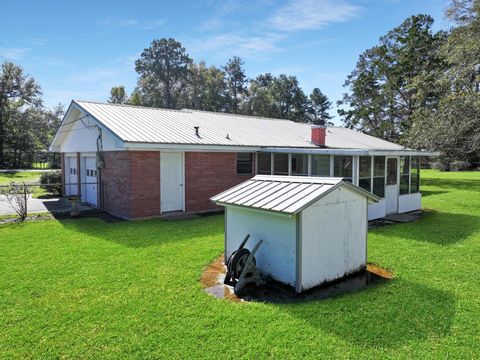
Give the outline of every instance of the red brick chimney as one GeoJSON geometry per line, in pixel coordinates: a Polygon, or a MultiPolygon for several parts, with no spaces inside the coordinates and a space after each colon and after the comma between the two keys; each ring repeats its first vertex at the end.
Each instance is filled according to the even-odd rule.
{"type": "Polygon", "coordinates": [[[323,125],[313,125],[311,128],[311,142],[316,145],[321,146],[325,146],[326,138],[327,127],[323,125]]]}

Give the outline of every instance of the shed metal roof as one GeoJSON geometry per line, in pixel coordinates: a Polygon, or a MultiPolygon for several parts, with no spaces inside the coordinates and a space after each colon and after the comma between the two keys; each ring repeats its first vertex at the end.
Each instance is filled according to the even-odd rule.
{"type": "Polygon", "coordinates": [[[327,178],[287,176],[259,175],[219,194],[210,199],[219,205],[229,205],[245,207],[288,214],[291,215],[298,213],[310,205],[328,194],[339,187],[344,186],[362,194],[372,202],[379,201],[378,197],[357,186],[345,181],[341,178],[325,177],[327,178]]]}
{"type": "MultiPolygon", "coordinates": [[[[282,119],[276,119],[192,110],[174,110],[82,101],[71,102],[77,105],[115,134],[118,138],[127,143],[174,144],[198,145],[233,146],[266,147],[305,148],[318,149],[319,147],[311,143],[311,125],[282,119]],[[199,126],[199,136],[195,136],[194,126],[199,126]]],[[[336,149],[403,150],[403,146],[349,129],[338,127],[327,127],[326,147],[336,149]]]]}

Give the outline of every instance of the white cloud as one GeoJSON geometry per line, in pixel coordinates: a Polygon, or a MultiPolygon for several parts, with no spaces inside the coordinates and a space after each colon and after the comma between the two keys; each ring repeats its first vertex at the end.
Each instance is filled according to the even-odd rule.
{"type": "MultiPolygon", "coordinates": [[[[64,60],[60,58],[54,57],[47,57],[44,61],[48,66],[55,67],[59,68],[57,67],[64,68],[73,69],[73,65],[68,63],[64,60]]],[[[42,61],[41,58],[40,61],[42,61]]]]}
{"type": "Polygon", "coordinates": [[[20,40],[20,42],[25,43],[30,45],[39,46],[43,46],[47,44],[47,40],[40,38],[29,38],[31,39],[20,40]]]}
{"type": "Polygon", "coordinates": [[[100,22],[101,25],[105,25],[114,27],[131,28],[135,28],[143,30],[148,30],[155,29],[164,25],[165,24],[165,20],[160,19],[148,21],[142,21],[138,19],[132,18],[113,17],[109,17],[100,22]]]}
{"type": "Polygon", "coordinates": [[[280,31],[295,31],[317,29],[332,23],[343,22],[351,19],[357,15],[360,8],[345,1],[341,0],[337,1],[329,0],[292,0],[284,6],[275,11],[269,18],[268,22],[271,27],[280,31]]]}
{"type": "Polygon", "coordinates": [[[219,17],[215,17],[208,20],[201,22],[198,29],[207,31],[214,30],[220,28],[224,26],[224,21],[219,17]]]}
{"type": "Polygon", "coordinates": [[[151,21],[142,23],[138,26],[140,29],[149,30],[158,28],[164,25],[166,21],[162,20],[153,20],[155,21],[151,21]]]}
{"type": "Polygon", "coordinates": [[[120,73],[119,69],[115,68],[106,68],[102,68],[92,69],[76,73],[68,78],[67,80],[73,83],[86,83],[95,84],[107,82],[114,84],[117,80],[120,73]]]}
{"type": "Polygon", "coordinates": [[[109,17],[100,22],[100,24],[105,25],[116,27],[129,27],[138,25],[139,21],[137,19],[133,19],[129,18],[128,19],[119,17],[109,17]]]}
{"type": "Polygon", "coordinates": [[[276,46],[280,40],[284,38],[282,34],[270,33],[255,35],[239,32],[237,33],[227,33],[201,39],[196,39],[187,43],[187,47],[193,54],[201,56],[206,53],[214,53],[222,57],[230,57],[236,55],[243,57],[258,58],[264,57],[268,54],[272,54],[281,50],[276,46]]]}
{"type": "Polygon", "coordinates": [[[16,60],[14,61],[22,60],[27,52],[31,49],[27,48],[10,48],[0,47],[0,58],[3,58],[7,60],[16,60]]]}

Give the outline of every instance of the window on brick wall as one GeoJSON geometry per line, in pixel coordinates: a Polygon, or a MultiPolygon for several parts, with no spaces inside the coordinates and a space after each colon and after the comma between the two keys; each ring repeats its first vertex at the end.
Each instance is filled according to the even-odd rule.
{"type": "Polygon", "coordinates": [[[253,154],[251,153],[237,153],[237,174],[244,175],[251,175],[253,172],[253,154]]]}

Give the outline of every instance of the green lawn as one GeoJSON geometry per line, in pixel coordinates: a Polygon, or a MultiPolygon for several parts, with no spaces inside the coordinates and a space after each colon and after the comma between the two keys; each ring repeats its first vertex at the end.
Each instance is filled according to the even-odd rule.
{"type": "MultiPolygon", "coordinates": [[[[11,182],[20,183],[26,182],[26,184],[39,183],[42,172],[38,171],[19,171],[14,173],[0,173],[0,186],[10,184],[11,182]]],[[[31,186],[30,189],[33,197],[46,196],[47,192],[38,186],[31,186]]]]}
{"type": "Polygon", "coordinates": [[[11,173],[0,173],[0,185],[7,185],[11,182],[13,181],[19,183],[25,182],[28,183],[36,183],[40,180],[41,172],[37,171],[17,171],[19,172],[11,173]]]}
{"type": "Polygon", "coordinates": [[[480,173],[443,173],[424,171],[423,176],[424,207],[429,209],[424,218],[417,222],[380,228],[369,232],[369,260],[394,271],[397,277],[387,284],[328,300],[298,304],[277,305],[257,303],[237,303],[216,299],[203,292],[198,281],[203,268],[223,251],[223,219],[221,215],[175,222],[156,220],[107,224],[100,219],[52,220],[0,226],[0,357],[9,358],[217,358],[448,358],[479,358],[480,352],[480,173]]]}

